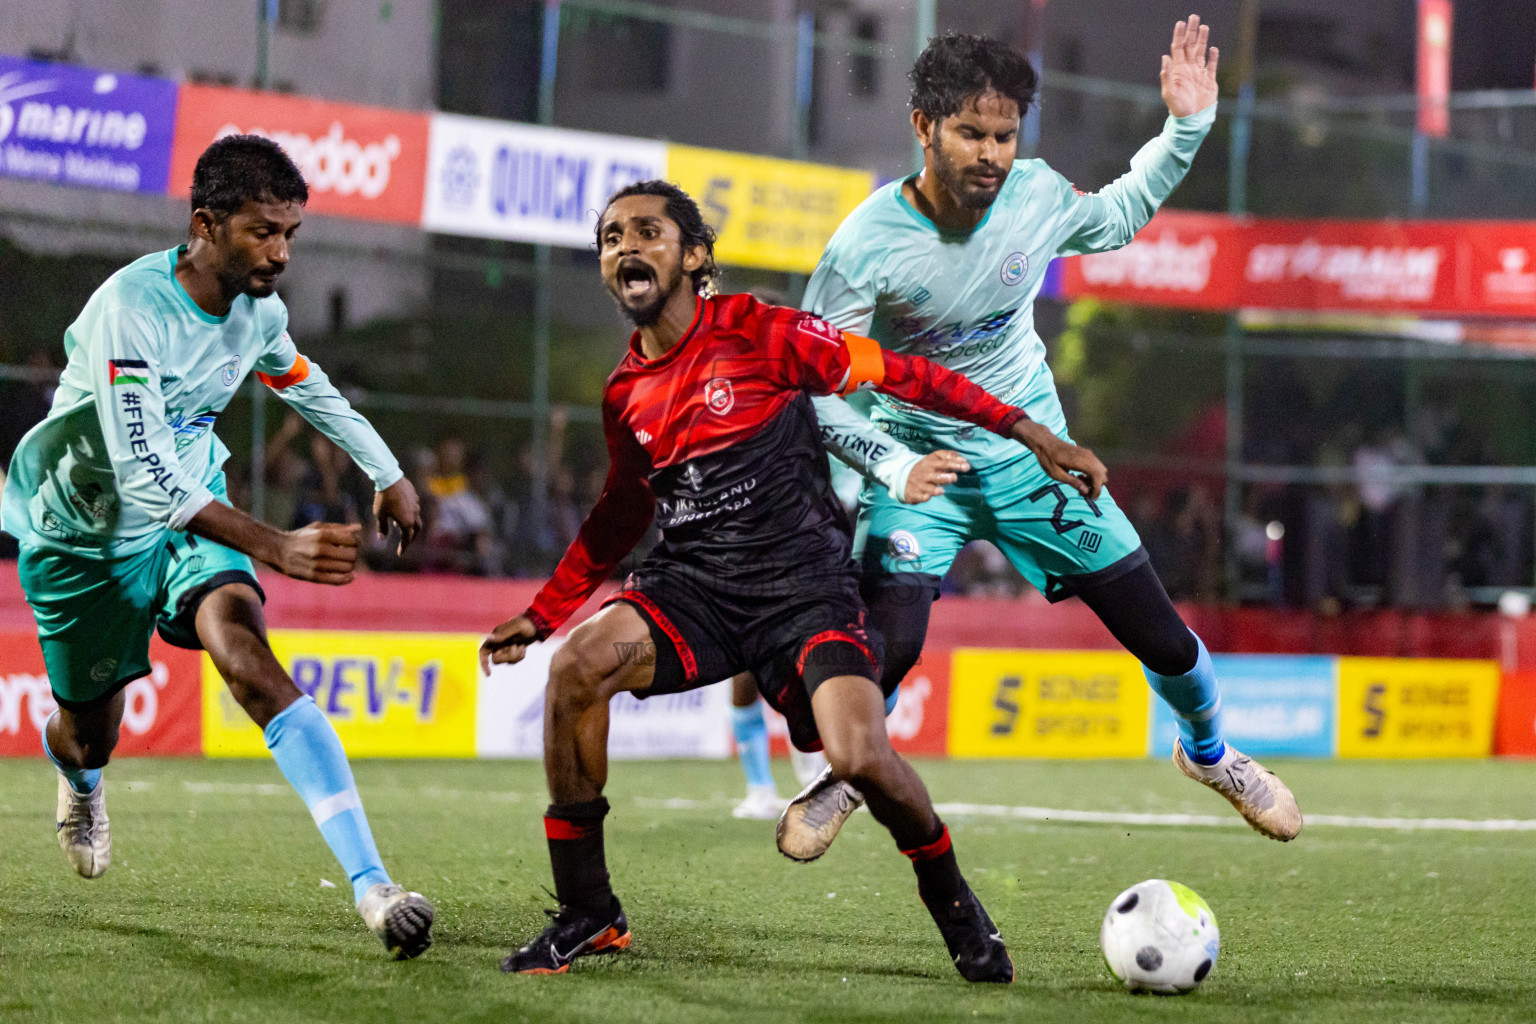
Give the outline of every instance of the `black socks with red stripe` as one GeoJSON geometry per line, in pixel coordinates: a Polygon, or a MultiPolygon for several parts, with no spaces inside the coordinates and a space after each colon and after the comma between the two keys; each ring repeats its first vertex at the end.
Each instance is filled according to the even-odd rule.
{"type": "Polygon", "coordinates": [[[603,834],[603,820],[609,809],[607,799],[600,797],[592,801],[549,805],[544,819],[557,899],[561,905],[578,909],[599,916],[609,913],[615,901],[606,867],[603,834]]]}
{"type": "Polygon", "coordinates": [[[947,827],[940,820],[936,837],[927,843],[901,852],[911,860],[918,879],[920,897],[928,907],[950,903],[966,890],[967,884],[960,873],[947,827]]]}

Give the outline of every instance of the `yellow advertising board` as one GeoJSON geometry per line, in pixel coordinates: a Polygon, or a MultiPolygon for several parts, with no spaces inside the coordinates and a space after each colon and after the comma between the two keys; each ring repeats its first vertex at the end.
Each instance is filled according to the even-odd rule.
{"type": "MultiPolygon", "coordinates": [[[[269,637],[274,652],[301,690],[311,695],[336,729],[349,757],[474,757],[479,635],[455,634],[272,630],[269,637]]],[[[203,660],[203,748],[206,756],[264,756],[267,750],[262,733],[233,699],[206,654],[203,660]]]]}
{"type": "Polygon", "coordinates": [[[709,149],[673,145],[668,147],[668,177],[696,198],[705,218],[718,233],[715,252],[719,262],[773,270],[808,273],[815,267],[828,240],[847,215],[872,192],[875,177],[869,172],[709,149]]]}
{"type": "Polygon", "coordinates": [[[1148,687],[1139,662],[1129,654],[1104,652],[958,649],[953,654],[947,752],[954,757],[1106,758],[1145,757],[1148,751],[1148,687]]]}
{"type": "Polygon", "coordinates": [[[1340,657],[1338,661],[1338,756],[1356,758],[1481,757],[1490,755],[1500,677],[1499,665],[1493,661],[1340,657]]]}

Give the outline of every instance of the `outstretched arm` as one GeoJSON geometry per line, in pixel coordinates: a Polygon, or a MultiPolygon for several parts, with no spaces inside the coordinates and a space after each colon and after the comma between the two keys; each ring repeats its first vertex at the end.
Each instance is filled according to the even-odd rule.
{"type": "Polygon", "coordinates": [[[605,406],[604,419],[610,462],[604,490],[553,573],[525,612],[497,626],[482,645],[480,653],[482,667],[488,674],[491,663],[514,663],[521,660],[526,644],[549,637],[579,608],[614,568],[642,538],[654,515],[654,499],[646,479],[650,466],[649,456],[605,406]]]}
{"type": "Polygon", "coordinates": [[[1066,214],[1060,224],[1058,253],[1072,255],[1105,251],[1125,246],[1144,227],[1186,174],[1199,147],[1214,122],[1217,94],[1216,72],[1219,55],[1216,47],[1208,47],[1209,28],[1195,15],[1176,24],[1169,53],[1162,56],[1161,93],[1170,113],[1161,134],[1143,147],[1131,160],[1131,170],[1095,194],[1078,194],[1063,178],[1058,184],[1065,198],[1066,214]]]}

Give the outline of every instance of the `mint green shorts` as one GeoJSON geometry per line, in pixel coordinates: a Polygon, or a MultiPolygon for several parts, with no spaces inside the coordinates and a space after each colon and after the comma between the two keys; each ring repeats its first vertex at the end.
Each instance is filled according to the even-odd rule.
{"type": "MultiPolygon", "coordinates": [[[[917,505],[900,504],[882,487],[867,484],[861,495],[853,552],[862,569],[865,592],[890,578],[912,574],[942,579],[964,545],[977,539],[994,543],[1022,575],[1051,601],[1058,601],[1137,568],[1148,559],[1137,532],[1106,488],[1093,502],[1048,476],[1031,453],[1020,446],[1018,456],[964,473],[938,497],[917,505]]],[[[1031,416],[1070,440],[1051,376],[1046,371],[1023,403],[1031,416]]],[[[927,452],[942,444],[917,444],[914,449],[927,452]]]]}
{"type": "MultiPolygon", "coordinates": [[[[165,641],[181,648],[202,649],[195,630],[195,616],[203,598],[220,586],[243,582],[261,593],[251,560],[242,553],[184,532],[166,530],[161,541],[139,553],[115,559],[86,558],[55,548],[21,542],[18,571],[22,588],[35,617],[51,688],[58,703],[71,708],[92,705],[110,698],[129,683],[150,673],[149,642],[156,627],[165,641]]],[[[222,473],[209,487],[221,500],[225,495],[222,473]]]]}

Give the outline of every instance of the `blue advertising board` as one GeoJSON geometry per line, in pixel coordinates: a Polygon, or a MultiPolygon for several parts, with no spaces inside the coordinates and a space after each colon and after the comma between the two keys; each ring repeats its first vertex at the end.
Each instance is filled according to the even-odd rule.
{"type": "Polygon", "coordinates": [[[121,191],[164,193],[174,130],[177,88],[174,82],[0,55],[0,174],[55,183],[121,191]]]}
{"type": "MultiPolygon", "coordinates": [[[[1212,655],[1221,690],[1223,731],[1227,739],[1243,752],[1255,756],[1331,756],[1334,752],[1337,679],[1337,659],[1325,656],[1212,655]]],[[[1151,744],[1154,755],[1169,756],[1178,733],[1174,715],[1163,701],[1152,698],[1151,744]]]]}

